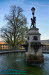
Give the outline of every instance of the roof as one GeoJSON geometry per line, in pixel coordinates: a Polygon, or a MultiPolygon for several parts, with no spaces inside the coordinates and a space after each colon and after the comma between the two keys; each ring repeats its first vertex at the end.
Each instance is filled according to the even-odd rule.
{"type": "Polygon", "coordinates": [[[27,33],[30,35],[42,35],[39,33],[27,33]]]}
{"type": "Polygon", "coordinates": [[[0,41],[0,44],[8,44],[6,42],[2,41],[0,41]]]}

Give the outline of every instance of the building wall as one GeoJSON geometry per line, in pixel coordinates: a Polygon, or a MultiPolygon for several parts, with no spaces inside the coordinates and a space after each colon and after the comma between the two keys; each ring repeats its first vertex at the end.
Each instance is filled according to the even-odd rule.
{"type": "Polygon", "coordinates": [[[2,41],[0,41],[0,50],[4,49],[8,49],[8,44],[6,42],[2,41]]]}

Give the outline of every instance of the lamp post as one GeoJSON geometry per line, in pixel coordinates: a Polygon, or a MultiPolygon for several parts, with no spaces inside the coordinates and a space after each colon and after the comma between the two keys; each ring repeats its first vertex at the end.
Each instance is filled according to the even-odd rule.
{"type": "Polygon", "coordinates": [[[33,24],[33,28],[36,28],[36,17],[34,16],[35,12],[35,8],[33,6],[31,9],[33,17],[32,19],[31,17],[31,28],[33,24]]]}
{"type": "Polygon", "coordinates": [[[31,9],[33,17],[34,17],[35,9],[33,6],[31,9]]]}

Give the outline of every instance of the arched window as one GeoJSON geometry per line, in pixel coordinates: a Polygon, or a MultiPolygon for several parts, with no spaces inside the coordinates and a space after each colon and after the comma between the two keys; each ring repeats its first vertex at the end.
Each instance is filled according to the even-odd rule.
{"type": "Polygon", "coordinates": [[[29,36],[28,39],[29,41],[29,36]]]}
{"type": "Polygon", "coordinates": [[[37,36],[34,36],[33,40],[38,40],[37,36]]]}

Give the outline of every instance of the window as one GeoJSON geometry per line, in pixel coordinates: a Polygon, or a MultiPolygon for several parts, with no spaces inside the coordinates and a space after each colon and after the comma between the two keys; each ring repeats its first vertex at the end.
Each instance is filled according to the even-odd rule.
{"type": "Polygon", "coordinates": [[[37,36],[34,36],[33,40],[38,40],[37,36]]]}
{"type": "Polygon", "coordinates": [[[28,39],[29,41],[29,36],[28,39]]]}

